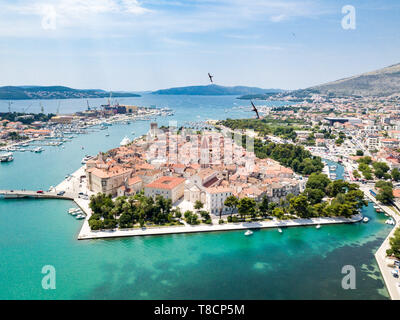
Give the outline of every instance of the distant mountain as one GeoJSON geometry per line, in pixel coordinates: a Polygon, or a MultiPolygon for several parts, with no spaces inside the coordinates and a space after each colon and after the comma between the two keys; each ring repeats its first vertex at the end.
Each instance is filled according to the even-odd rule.
{"type": "Polygon", "coordinates": [[[385,68],[355,76],[338,80],[336,81],[312,87],[302,90],[298,90],[299,95],[303,92],[318,93],[334,96],[386,96],[394,94],[400,94],[400,64],[396,64],[385,68]]]}
{"type": "MultiPolygon", "coordinates": [[[[75,89],[67,87],[61,86],[5,86],[0,88],[0,99],[14,100],[29,99],[62,99],[85,98],[102,98],[109,97],[110,93],[100,89],[75,89]]],[[[139,97],[140,95],[134,93],[128,92],[112,92],[112,97],[139,97]]]]}
{"type": "Polygon", "coordinates": [[[230,87],[216,85],[212,85],[200,86],[193,86],[179,87],[167,89],[159,90],[152,92],[152,94],[169,95],[237,95],[258,94],[262,94],[270,92],[277,93],[283,91],[279,89],[263,89],[255,87],[238,86],[230,87]]]}

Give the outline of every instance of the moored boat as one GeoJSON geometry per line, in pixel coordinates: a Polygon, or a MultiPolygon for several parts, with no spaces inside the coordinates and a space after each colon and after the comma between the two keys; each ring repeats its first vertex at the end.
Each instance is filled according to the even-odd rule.
{"type": "Polygon", "coordinates": [[[14,160],[13,155],[13,153],[9,152],[1,154],[0,155],[0,162],[10,162],[14,160]]]}
{"type": "Polygon", "coordinates": [[[247,230],[244,235],[247,236],[249,236],[253,234],[254,233],[250,230],[247,230]]]}

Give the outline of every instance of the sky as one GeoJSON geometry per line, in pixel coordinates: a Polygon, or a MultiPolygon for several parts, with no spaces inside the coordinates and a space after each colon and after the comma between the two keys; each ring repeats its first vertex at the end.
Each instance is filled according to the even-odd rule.
{"type": "Polygon", "coordinates": [[[83,89],[94,88],[108,90],[140,91],[191,85],[205,85],[209,83],[207,73],[213,74],[215,83],[228,86],[243,85],[267,88],[295,89],[308,87],[400,63],[400,1],[392,0],[213,0],[0,0],[0,85],[62,85],[83,89]]]}

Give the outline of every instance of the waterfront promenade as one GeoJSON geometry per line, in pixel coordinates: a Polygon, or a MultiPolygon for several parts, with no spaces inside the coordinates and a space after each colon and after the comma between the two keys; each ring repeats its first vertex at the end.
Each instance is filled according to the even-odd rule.
{"type": "Polygon", "coordinates": [[[290,220],[274,220],[255,222],[230,223],[207,225],[191,225],[185,224],[181,226],[175,226],[155,227],[143,228],[121,229],[107,230],[91,231],[88,221],[92,213],[89,207],[89,201],[79,198],[74,200],[85,213],[86,217],[78,236],[78,240],[108,238],[161,235],[188,233],[213,232],[271,228],[278,228],[321,225],[351,223],[362,221],[362,215],[358,215],[351,218],[340,218],[338,217],[328,218],[294,219],[290,220]]]}
{"type": "Polygon", "coordinates": [[[400,282],[399,278],[396,278],[391,274],[392,268],[387,265],[393,264],[393,259],[389,259],[386,254],[386,250],[390,248],[390,244],[389,241],[398,227],[399,226],[400,218],[399,214],[389,207],[378,203],[375,197],[369,192],[369,188],[365,187],[360,188],[364,191],[364,194],[368,196],[374,203],[379,205],[385,213],[392,217],[396,221],[396,225],[391,231],[386,238],[375,254],[375,257],[386,285],[388,291],[392,300],[400,300],[400,288],[397,284],[400,282]]]}

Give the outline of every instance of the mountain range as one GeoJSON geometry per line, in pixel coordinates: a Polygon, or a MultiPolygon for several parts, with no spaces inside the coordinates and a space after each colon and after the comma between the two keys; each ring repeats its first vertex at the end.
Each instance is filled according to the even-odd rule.
{"type": "MultiPolygon", "coordinates": [[[[5,86],[0,88],[0,99],[16,100],[29,99],[62,99],[85,98],[104,98],[110,96],[110,92],[105,91],[100,89],[75,89],[63,86],[5,86]]],[[[127,92],[112,92],[112,97],[138,97],[141,96],[135,93],[127,92]]]]}
{"type": "Polygon", "coordinates": [[[152,92],[152,94],[167,95],[241,95],[256,94],[275,93],[279,93],[284,91],[280,89],[262,89],[257,87],[237,86],[230,87],[211,84],[212,85],[196,86],[192,86],[178,87],[166,89],[159,90],[152,92]]]}

